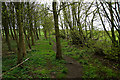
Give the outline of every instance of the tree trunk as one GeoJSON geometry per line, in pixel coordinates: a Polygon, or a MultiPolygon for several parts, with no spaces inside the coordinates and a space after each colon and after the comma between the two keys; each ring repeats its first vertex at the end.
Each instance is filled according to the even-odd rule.
{"type": "Polygon", "coordinates": [[[9,23],[11,35],[13,40],[15,40],[14,37],[11,25],[9,23]]]}
{"type": "Polygon", "coordinates": [[[34,45],[34,38],[33,33],[33,29],[32,18],[33,20],[32,15],[29,14],[32,13],[31,8],[30,10],[29,2],[27,3],[28,9],[28,14],[30,26],[30,33],[32,45],[34,45]]]}
{"type": "Polygon", "coordinates": [[[50,30],[49,32],[49,45],[51,45],[51,41],[50,34],[50,30]]]}
{"type": "Polygon", "coordinates": [[[26,41],[28,45],[29,49],[31,49],[30,41],[29,38],[29,34],[27,35],[25,30],[24,28],[24,33],[26,41]]]}
{"type": "Polygon", "coordinates": [[[38,32],[36,24],[37,20],[36,22],[36,15],[34,15],[34,26],[36,35],[36,39],[39,40],[38,32]]]}
{"type": "Polygon", "coordinates": [[[5,35],[4,34],[5,31],[4,30],[2,26],[2,31],[3,39],[5,35]]]}
{"type": "MultiPolygon", "coordinates": [[[[18,47],[19,43],[18,38],[16,33],[15,26],[15,16],[13,12],[12,23],[14,35],[17,45],[18,52],[19,50],[19,45],[18,47]]],[[[13,8],[14,10],[14,7],[13,8]]]]}
{"type": "Polygon", "coordinates": [[[47,41],[47,32],[48,31],[44,30],[44,36],[47,41]]]}
{"type": "Polygon", "coordinates": [[[24,40],[23,27],[21,17],[21,8],[22,10],[20,2],[16,2],[16,11],[17,19],[17,23],[19,30],[19,45],[18,58],[18,63],[17,61],[18,64],[22,62],[23,58],[23,55],[24,57],[26,53],[25,49],[23,49],[25,46],[24,40]]]}
{"type": "Polygon", "coordinates": [[[8,15],[6,10],[7,10],[5,3],[4,1],[2,4],[3,5],[2,10],[3,10],[2,21],[4,28],[5,32],[6,40],[8,47],[9,51],[11,51],[11,46],[9,38],[9,33],[8,20],[8,15]],[[6,21],[6,22],[5,23],[5,21],[6,21]]]}
{"type": "Polygon", "coordinates": [[[35,29],[37,40],[39,40],[38,32],[36,31],[38,31],[37,28],[36,24],[36,20],[35,19],[34,26],[35,24],[35,29]]]}
{"type": "Polygon", "coordinates": [[[56,2],[53,2],[52,4],[53,8],[54,22],[55,27],[56,39],[56,50],[57,48],[56,53],[56,59],[62,59],[61,45],[60,42],[60,37],[58,23],[58,19],[57,8],[56,10],[57,5],[56,2]]]}
{"type": "Polygon", "coordinates": [[[95,13],[93,11],[93,16],[91,22],[91,24],[90,35],[91,40],[93,37],[93,29],[94,31],[93,24],[95,16],[95,13]]]}
{"type": "Polygon", "coordinates": [[[39,36],[41,36],[40,26],[39,29],[39,36]]]}
{"type": "MultiPolygon", "coordinates": [[[[112,25],[111,24],[112,28],[111,26],[112,39],[112,42],[114,47],[117,46],[116,41],[116,40],[114,32],[114,27],[116,26],[112,25]]],[[[111,21],[114,23],[113,15],[112,6],[111,2],[108,2],[109,4],[110,11],[111,21]]]]}
{"type": "Polygon", "coordinates": [[[23,25],[25,25],[23,21],[25,17],[24,15],[25,15],[24,11],[23,10],[24,6],[24,2],[21,2],[21,7],[20,5],[21,9],[21,15],[22,13],[21,17],[21,21],[22,31],[22,47],[23,51],[22,49],[23,57],[27,56],[26,55],[26,47],[24,38],[24,36],[25,38],[23,29],[25,26],[23,25]]]}
{"type": "Polygon", "coordinates": [[[6,21],[4,29],[5,31],[6,40],[8,47],[9,51],[11,51],[11,46],[9,36],[9,28],[7,22],[8,21],[6,21]]]}

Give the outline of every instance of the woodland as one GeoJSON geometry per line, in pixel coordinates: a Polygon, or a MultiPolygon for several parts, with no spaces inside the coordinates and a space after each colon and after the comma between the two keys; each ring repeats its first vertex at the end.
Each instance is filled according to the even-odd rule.
{"type": "Polygon", "coordinates": [[[21,79],[30,79],[37,78],[52,79],[50,78],[56,79],[60,79],[62,80],[68,78],[77,79],[75,78],[82,79],[91,79],[93,78],[101,80],[111,79],[120,80],[120,67],[119,63],[120,51],[120,2],[117,0],[101,0],[87,1],[81,0],[75,1],[57,0],[59,1],[53,0],[51,4],[34,1],[28,1],[24,0],[21,2],[15,2],[9,1],[5,2],[1,2],[2,7],[1,8],[2,30],[0,35],[2,43],[2,73],[0,76],[4,79],[12,78],[16,79],[20,78],[21,79]]]}

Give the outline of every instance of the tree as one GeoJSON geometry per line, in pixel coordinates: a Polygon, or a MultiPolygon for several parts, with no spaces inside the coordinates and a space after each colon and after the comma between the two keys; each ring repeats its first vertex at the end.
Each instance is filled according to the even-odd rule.
{"type": "Polygon", "coordinates": [[[26,51],[24,46],[25,46],[24,40],[23,27],[21,18],[22,14],[21,16],[22,11],[21,10],[23,9],[20,2],[16,2],[18,3],[15,3],[16,9],[17,21],[17,25],[19,29],[19,45],[18,58],[18,63],[17,61],[18,64],[22,62],[23,58],[26,54],[26,51]]]}
{"type": "Polygon", "coordinates": [[[57,2],[53,1],[52,5],[53,9],[54,23],[55,27],[56,39],[56,59],[62,59],[62,55],[61,48],[60,39],[59,28],[58,23],[58,19],[57,6],[57,2]]]}
{"type": "Polygon", "coordinates": [[[34,45],[34,41],[33,30],[33,26],[32,22],[33,20],[33,16],[29,14],[33,12],[31,11],[34,9],[30,8],[30,6],[29,2],[27,3],[28,9],[28,13],[29,21],[30,29],[30,33],[32,45],[34,45]]]}
{"type": "Polygon", "coordinates": [[[4,1],[2,4],[2,22],[5,32],[6,40],[8,47],[9,51],[11,51],[11,46],[9,36],[9,28],[8,23],[9,25],[8,18],[9,20],[8,15],[7,7],[4,1]],[[5,23],[5,21],[6,21],[6,22],[5,23]]]}
{"type": "MultiPolygon", "coordinates": [[[[104,28],[104,29],[108,35],[112,42],[113,46],[114,47],[118,47],[119,45],[118,41],[119,43],[120,41],[119,35],[118,37],[119,41],[116,40],[116,37],[114,29],[116,29],[116,30],[120,36],[119,25],[118,27],[119,23],[119,17],[120,19],[119,14],[119,10],[116,9],[119,8],[119,4],[117,2],[113,2],[113,4],[110,0],[110,2],[102,1],[100,1],[100,5],[101,5],[103,9],[102,9],[104,13],[104,16],[107,20],[110,25],[109,27],[111,27],[111,32],[112,36],[109,35],[111,34],[107,32],[106,28],[102,19],[102,17],[101,17],[101,21],[104,28]],[[115,8],[113,6],[114,4],[115,8]]],[[[98,9],[100,9],[100,7],[98,7],[98,3],[96,1],[98,9]]],[[[98,14],[99,12],[99,16],[101,16],[101,14],[99,10],[98,14]]]]}

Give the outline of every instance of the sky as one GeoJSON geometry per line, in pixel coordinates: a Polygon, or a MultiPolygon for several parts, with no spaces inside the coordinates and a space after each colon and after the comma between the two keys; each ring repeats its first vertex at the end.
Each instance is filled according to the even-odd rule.
{"type": "MultiPolygon", "coordinates": [[[[96,20],[95,22],[94,20],[94,26],[97,28],[95,29],[103,30],[103,28],[101,24],[101,21],[100,20],[96,20]]],[[[36,1],[40,2],[44,4],[47,3],[49,6],[50,4],[50,8],[52,11],[52,1],[54,0],[38,0],[36,1]]],[[[89,0],[89,2],[92,2],[94,0],[89,0]]],[[[110,26],[109,25],[107,22],[106,25],[106,26],[110,26]]],[[[111,28],[107,27],[107,30],[111,30],[109,29],[111,28]]],[[[65,0],[68,1],[72,2],[72,0],[65,0]]],[[[88,0],[83,0],[86,2],[88,2],[88,0]]],[[[91,15],[90,19],[90,21],[92,17],[91,15]]],[[[56,1],[59,2],[59,0],[56,1]]],[[[77,0],[78,1],[80,0],[77,0]]],[[[61,29],[61,28],[60,27],[60,29],[61,29]]],[[[75,1],[76,1],[76,0],[75,0],[75,1]]]]}
{"type": "MultiPolygon", "coordinates": [[[[32,1],[30,2],[37,1],[39,3],[45,4],[46,3],[51,6],[50,7],[51,11],[52,9],[52,4],[53,0],[0,0],[0,1],[4,1],[4,2],[8,1],[12,1],[16,2],[21,1],[32,1]]],[[[101,22],[102,21],[98,20],[94,22],[94,26],[96,26],[98,28],[103,29],[102,24],[101,26],[101,22]]],[[[86,2],[92,2],[94,0],[83,0],[86,2]]],[[[74,1],[72,0],[64,0],[65,1],[70,2],[74,1]]],[[[109,24],[107,22],[106,26],[109,26],[109,24]]],[[[57,0],[56,0],[58,2],[63,0],[57,0]]],[[[82,0],[73,0],[75,1],[80,1],[82,0]]],[[[110,28],[108,27],[109,29],[107,30],[110,30],[110,28]]],[[[116,0],[111,0],[114,1],[116,0]]],[[[106,0],[108,1],[110,0],[106,0]]],[[[120,1],[120,0],[117,0],[119,1],[120,1]]]]}

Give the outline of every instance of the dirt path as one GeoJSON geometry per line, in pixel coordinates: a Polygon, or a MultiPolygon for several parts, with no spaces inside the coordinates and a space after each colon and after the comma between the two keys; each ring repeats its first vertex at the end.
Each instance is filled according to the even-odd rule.
{"type": "MultiPolygon", "coordinates": [[[[66,78],[82,78],[82,66],[79,64],[81,63],[79,63],[74,59],[68,56],[64,55],[63,58],[67,63],[66,64],[67,69],[68,67],[68,72],[66,78]]],[[[53,40],[53,45],[54,43],[53,48],[53,49],[56,53],[56,44],[53,40]]]]}
{"type": "Polygon", "coordinates": [[[68,56],[64,55],[64,58],[67,63],[66,66],[68,68],[68,72],[66,78],[82,78],[82,67],[77,61],[72,58],[68,56]]]}

